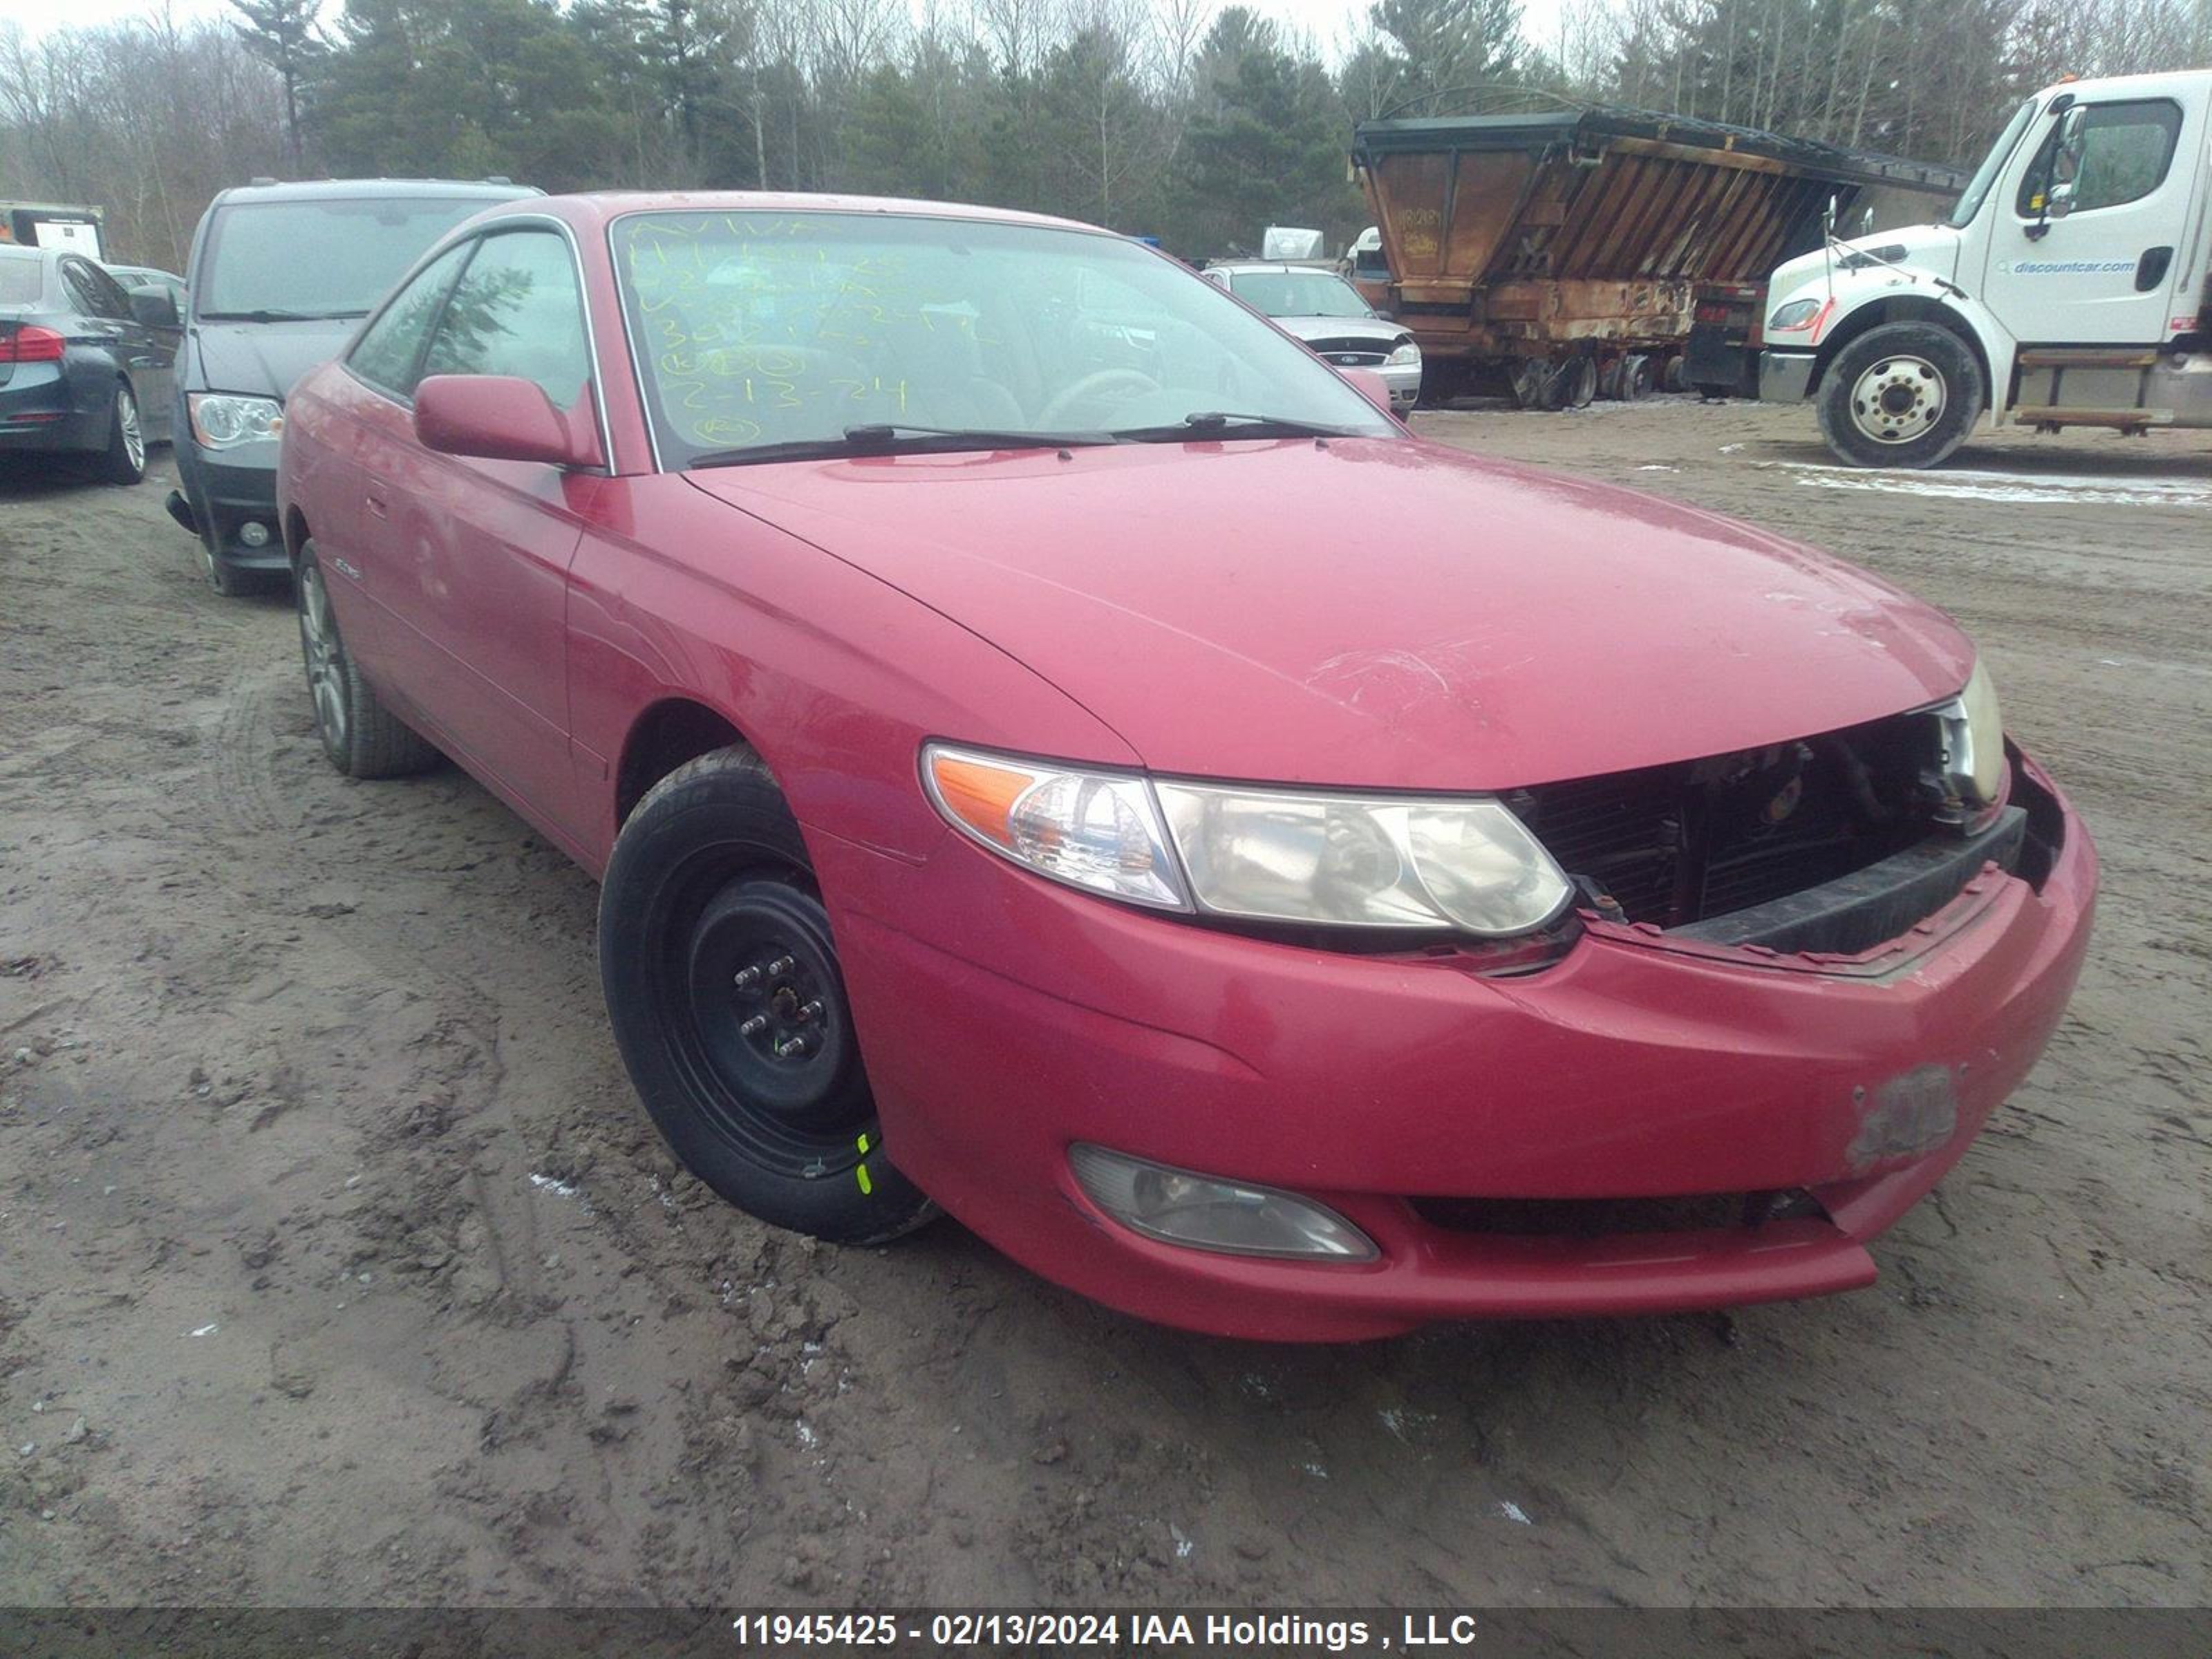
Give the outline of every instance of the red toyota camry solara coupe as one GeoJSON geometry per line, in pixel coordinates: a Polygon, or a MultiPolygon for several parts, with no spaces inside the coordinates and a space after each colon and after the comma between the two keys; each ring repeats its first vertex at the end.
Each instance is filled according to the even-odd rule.
{"type": "Polygon", "coordinates": [[[1991,682],[1954,623],[1871,576],[1767,533],[1680,505],[1463,454],[1411,436],[1370,379],[1329,367],[1225,292],[1140,244],[1071,222],[935,204],[748,195],[538,198],[493,210],[453,232],[288,404],[281,487],[308,680],[330,758],[356,778],[408,771],[443,750],[602,880],[599,963],[616,1039],[645,1106],[689,1169],[755,1216],[832,1241],[886,1241],[944,1209],[1038,1273],[1152,1320],[1250,1337],[1353,1339],[1466,1316],[1620,1314],[1808,1296],[1870,1282],[1867,1243],[1938,1180],[2039,1056],[2085,952],[2096,870],[2090,839],[2048,775],[2003,737],[1991,682]]]}

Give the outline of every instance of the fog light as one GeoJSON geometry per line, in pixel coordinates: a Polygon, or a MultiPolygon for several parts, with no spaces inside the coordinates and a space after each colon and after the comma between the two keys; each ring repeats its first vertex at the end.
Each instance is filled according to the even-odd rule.
{"type": "Polygon", "coordinates": [[[239,532],[239,539],[246,547],[258,549],[266,545],[271,538],[269,526],[261,521],[249,520],[242,525],[239,532]]]}
{"type": "Polygon", "coordinates": [[[1163,1242],[1214,1252],[1258,1256],[1315,1258],[1344,1261],[1375,1261],[1380,1254],[1375,1244],[1355,1226],[1324,1206],[1281,1190],[1217,1179],[1144,1161],[1085,1143],[1070,1147],[1070,1164],[1083,1189],[1102,1209],[1133,1231],[1163,1242]]]}

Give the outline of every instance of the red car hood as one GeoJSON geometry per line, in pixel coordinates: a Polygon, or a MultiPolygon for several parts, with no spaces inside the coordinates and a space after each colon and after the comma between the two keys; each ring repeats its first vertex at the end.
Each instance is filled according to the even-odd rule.
{"type": "Polygon", "coordinates": [[[1743,525],[1628,490],[1492,462],[1416,441],[1340,440],[1103,447],[1053,453],[892,457],[708,470],[692,475],[696,486],[880,577],[1003,649],[1087,707],[1158,771],[1251,780],[1458,790],[1501,788],[1717,754],[1832,730],[1949,696],[1968,678],[1972,648],[1947,617],[1863,572],[1743,525]]]}

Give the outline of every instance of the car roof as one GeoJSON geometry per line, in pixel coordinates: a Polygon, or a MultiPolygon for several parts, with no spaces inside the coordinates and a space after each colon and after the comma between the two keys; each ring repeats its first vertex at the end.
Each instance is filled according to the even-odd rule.
{"type": "Polygon", "coordinates": [[[1306,273],[1341,280],[1335,270],[1324,264],[1303,262],[1268,261],[1220,261],[1209,264],[1205,270],[1232,275],[1306,273]]]}
{"type": "Polygon", "coordinates": [[[538,187],[489,179],[462,180],[428,179],[354,179],[258,184],[229,187],[218,193],[211,205],[256,202],[383,199],[396,198],[480,198],[486,204],[544,196],[538,187]]]}
{"type": "Polygon", "coordinates": [[[574,222],[607,222],[620,217],[653,211],[830,213],[963,220],[1073,230],[1125,240],[1093,224],[1055,216],[981,205],[918,199],[823,193],[717,191],[601,191],[548,196],[509,206],[508,212],[556,212],[574,222]]]}

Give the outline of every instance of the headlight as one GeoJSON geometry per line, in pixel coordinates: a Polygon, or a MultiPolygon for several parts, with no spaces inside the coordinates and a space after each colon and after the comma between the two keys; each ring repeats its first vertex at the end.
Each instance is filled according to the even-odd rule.
{"type": "Polygon", "coordinates": [[[1417,344],[1409,339],[1397,345],[1388,356],[1386,365],[1398,367],[1417,366],[1421,362],[1421,353],[1417,344]]]}
{"type": "Polygon", "coordinates": [[[932,744],[924,750],[922,771],[933,801],[954,826],[990,850],[1057,881],[1144,904],[1187,911],[1190,907],[1162,830],[1157,805],[1145,778],[1125,774],[1094,773],[932,744]]]}
{"type": "Polygon", "coordinates": [[[1568,902],[1572,888],[1555,863],[1506,808],[1487,799],[1362,797],[1255,790],[1161,781],[1155,787],[1198,905],[1215,914],[1266,921],[1507,935],[1529,931],[1555,918],[1568,902]]]}
{"type": "Polygon", "coordinates": [[[931,744],[921,764],[931,799],[954,826],[990,850],[1058,881],[1145,904],[1261,921],[1504,935],[1528,933],[1557,918],[1572,897],[1568,878],[1508,809],[1487,798],[1361,797],[1147,779],[1135,774],[1094,772],[931,744]]]}
{"type": "Polygon", "coordinates": [[[1809,325],[1820,309],[1820,301],[1808,298],[1790,301],[1776,309],[1769,318],[1766,326],[1769,332],[1802,331],[1809,325]]]}
{"type": "Polygon", "coordinates": [[[1984,665],[1978,659],[1966,684],[1958,697],[1937,710],[1944,732],[1946,774],[1967,803],[1979,807],[1996,805],[2002,785],[2005,763],[2002,714],[1994,685],[1984,665]]]}
{"type": "Polygon", "coordinates": [[[187,398],[189,416],[195,437],[204,447],[220,450],[251,441],[276,438],[282,431],[283,418],[281,404],[271,398],[216,393],[192,393],[187,398]]]}

